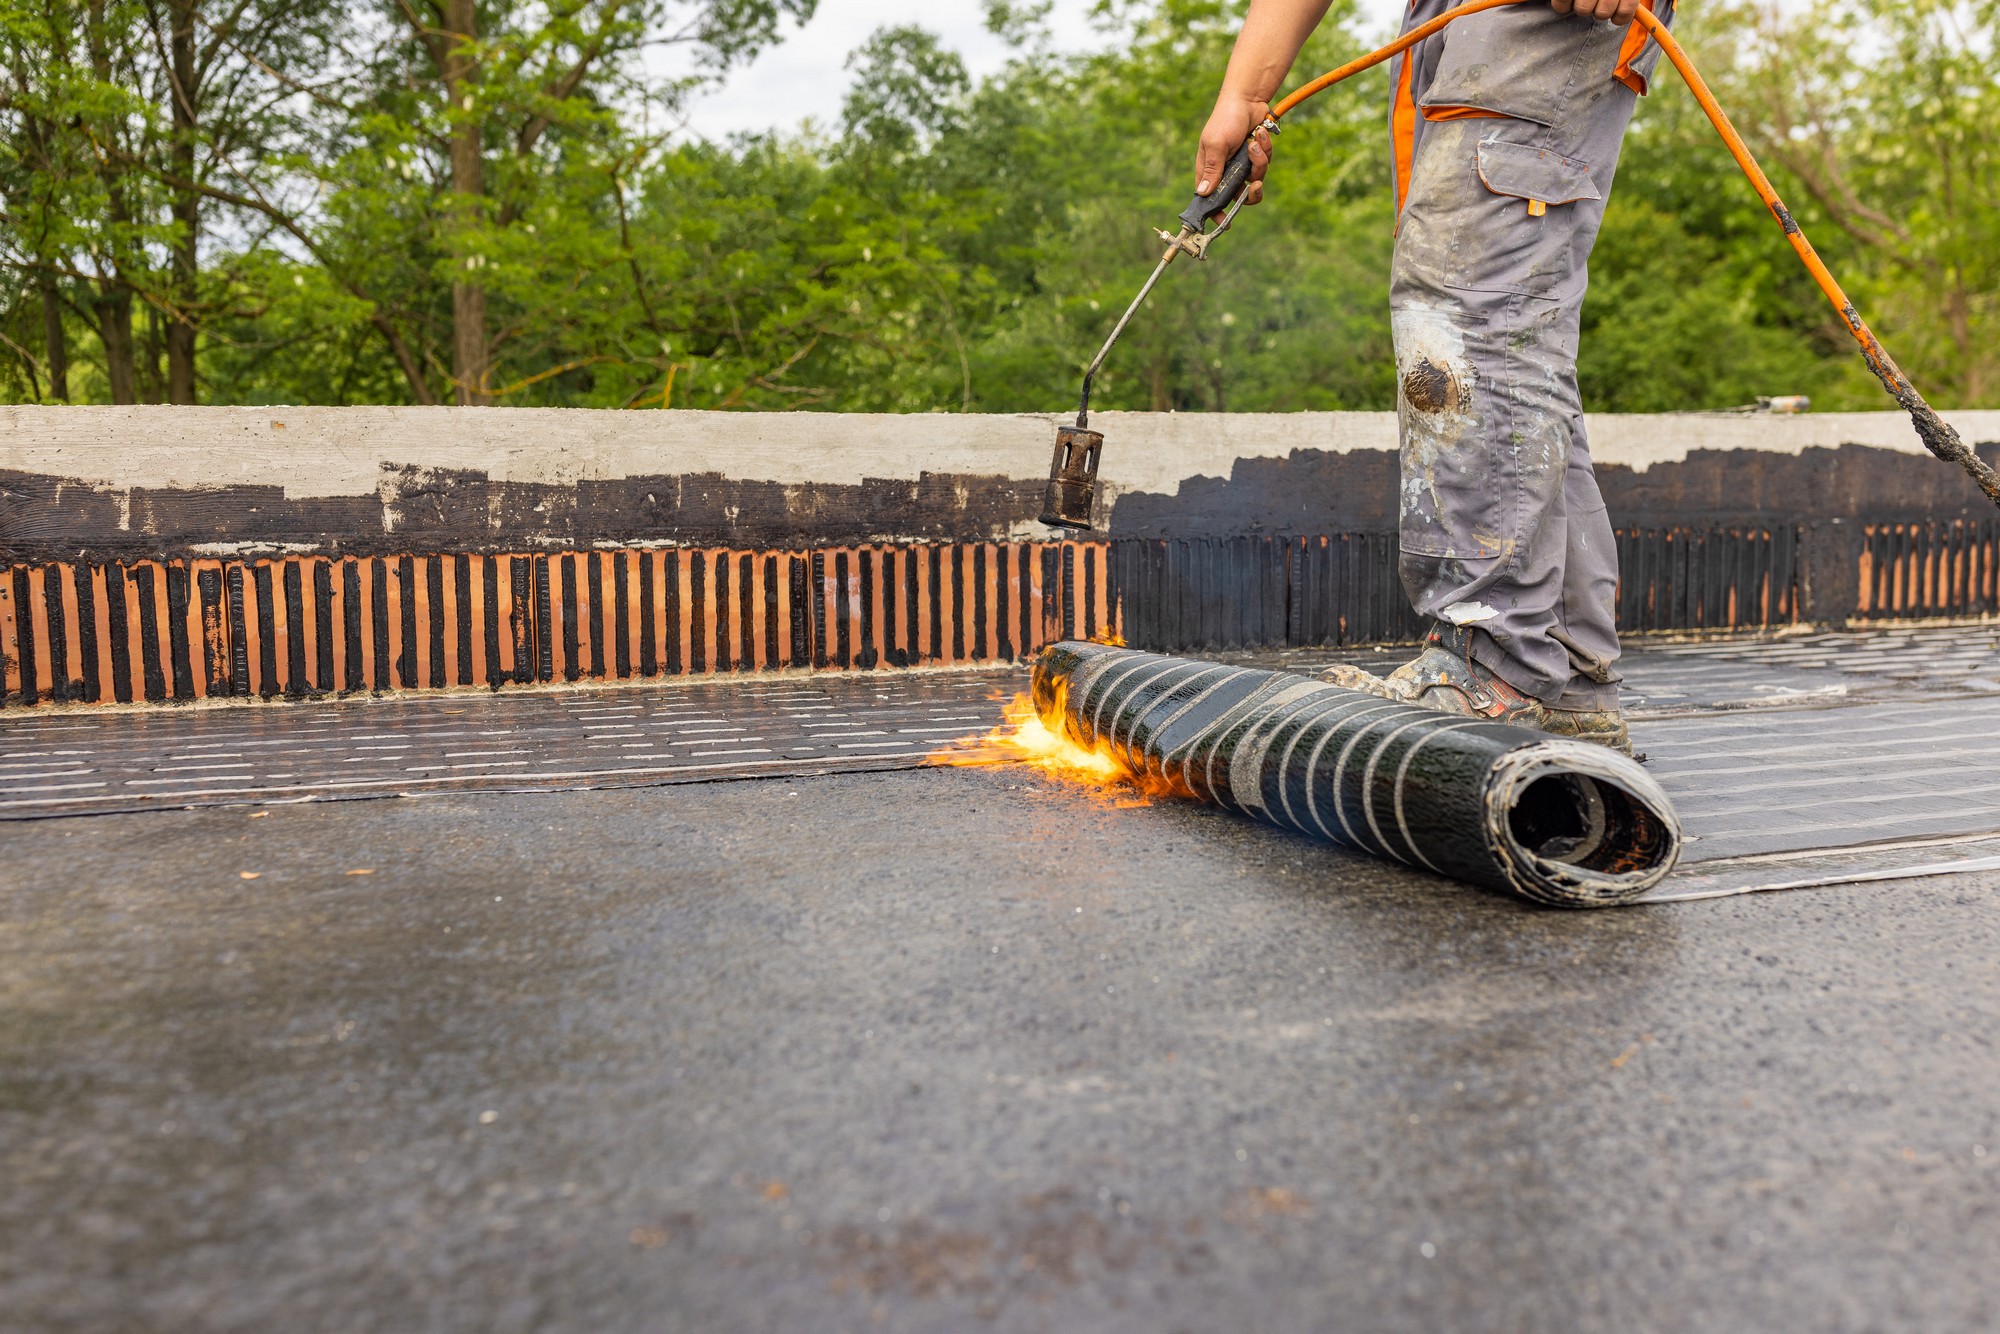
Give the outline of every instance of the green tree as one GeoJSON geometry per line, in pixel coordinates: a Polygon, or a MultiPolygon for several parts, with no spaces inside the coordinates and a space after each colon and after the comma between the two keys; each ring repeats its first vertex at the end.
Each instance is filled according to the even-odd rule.
{"type": "MultiPolygon", "coordinates": [[[[1667,411],[1722,408],[1752,403],[1761,395],[1806,394],[1822,407],[1880,407],[1879,391],[1854,355],[1849,337],[1777,229],[1677,73],[1663,61],[1628,133],[1604,227],[1591,261],[1591,283],[1583,311],[1579,375],[1585,406],[1592,411],[1667,411]]],[[[1675,30],[1713,84],[1732,93],[1742,83],[1740,28],[1730,13],[1684,6],[1675,30]]],[[[1804,225],[1822,240],[1837,239],[1811,200],[1780,178],[1804,225]]]]}
{"type": "MultiPolygon", "coordinates": [[[[616,262],[629,245],[609,224],[624,211],[627,180],[658,149],[659,137],[627,124],[623,112],[671,109],[686,85],[651,79],[639,55],[648,44],[689,46],[703,69],[716,74],[770,42],[782,17],[809,18],[814,0],[582,0],[552,7],[507,0],[394,0],[404,33],[374,72],[376,115],[366,132],[366,158],[427,159],[435,191],[420,244],[432,255],[433,283],[450,287],[450,386],[460,404],[488,403],[506,392],[495,371],[517,371],[516,379],[554,374],[548,355],[562,344],[568,298],[606,286],[587,276],[616,262]]],[[[363,175],[352,188],[380,193],[386,182],[363,175]]],[[[580,364],[609,354],[597,350],[570,359],[580,364]]],[[[390,201],[361,200],[365,212],[390,201]]]]}
{"type": "Polygon", "coordinates": [[[136,164],[159,143],[154,103],[146,96],[139,7],[107,0],[8,0],[0,9],[0,40],[5,50],[4,134],[0,134],[0,186],[6,209],[0,256],[34,293],[42,315],[44,352],[52,394],[67,397],[72,359],[68,324],[76,321],[95,338],[103,393],[114,403],[137,403],[142,391],[134,335],[134,303],[157,292],[151,255],[168,237],[151,219],[155,192],[136,164]]]}
{"type": "Polygon", "coordinates": [[[284,157],[308,130],[298,107],[300,88],[282,69],[324,66],[335,44],[341,14],[325,0],[238,0],[226,6],[207,0],[14,0],[0,21],[9,53],[8,156],[0,170],[9,203],[9,262],[34,276],[45,314],[44,342],[50,366],[68,368],[66,314],[77,316],[96,337],[110,400],[194,402],[197,394],[197,335],[231,285],[230,267],[237,254],[257,249],[257,203],[284,157]],[[250,243],[207,256],[211,220],[232,234],[251,219],[250,243]],[[134,337],[134,302],[145,312],[146,336],[134,337]]]}
{"type": "Polygon", "coordinates": [[[2000,110],[2000,0],[1835,0],[1798,15],[1773,7],[1735,12],[1750,20],[1740,78],[1729,89],[1765,152],[1779,163],[1846,238],[1842,256],[1858,260],[1854,295],[1877,314],[1879,328],[1902,360],[1947,401],[1984,404],[2000,391],[2000,149],[1992,130],[2000,110]]]}
{"type": "MultiPolygon", "coordinates": [[[[850,57],[852,87],[839,124],[700,144],[673,133],[690,89],[759,49],[812,0],[301,0],[0,0],[7,83],[0,93],[0,265],[0,395],[59,399],[470,403],[900,411],[1061,409],[1073,401],[1083,367],[1161,253],[1156,235],[1188,199],[1191,151],[1244,0],[1105,0],[1095,54],[1059,53],[1047,34],[1047,0],[988,0],[989,23],[1018,47],[1008,68],[976,83],[934,35],[910,26],[880,30],[850,57]],[[663,43],[689,52],[687,78],[657,76],[640,53],[663,43]]],[[[1815,239],[1919,379],[1970,405],[2000,392],[1994,323],[2000,233],[1985,122],[1995,105],[1995,0],[1838,0],[1808,29],[1737,6],[1687,11],[1680,29],[1763,153],[1815,239]]],[[[1096,385],[1100,407],[1223,410],[1390,407],[1395,397],[1385,295],[1393,230],[1380,72],[1324,94],[1286,119],[1266,206],[1245,212],[1205,263],[1178,262],[1133,324],[1096,385]]],[[[1844,334],[1673,75],[1663,70],[1629,137],[1586,300],[1580,383],[1593,410],[1722,408],[1769,393],[1808,393],[1826,407],[1880,402],[1844,334]]],[[[1357,52],[1351,0],[1342,0],[1300,60],[1300,80],[1357,52]]]]}
{"type": "MultiPolygon", "coordinates": [[[[1047,52],[1033,50],[978,95],[962,132],[940,135],[935,155],[960,163],[959,176],[987,181],[1004,201],[995,231],[1018,248],[985,252],[1013,289],[973,356],[976,405],[991,410],[1047,410],[1074,400],[1080,372],[1162,252],[1152,228],[1167,225],[1189,198],[1193,141],[1240,18],[1241,6],[1210,0],[1166,0],[1107,12],[1106,50],[1051,73],[1047,52]]],[[[1392,391],[1385,306],[1391,227],[1378,99],[1362,85],[1317,99],[1287,120],[1265,206],[1246,211],[1204,264],[1175,264],[1098,379],[1095,402],[1104,408],[1277,409],[1375,406],[1392,391]]],[[[1339,3],[1299,60],[1299,78],[1344,60],[1360,49],[1349,29],[1353,6],[1339,3]]]]}

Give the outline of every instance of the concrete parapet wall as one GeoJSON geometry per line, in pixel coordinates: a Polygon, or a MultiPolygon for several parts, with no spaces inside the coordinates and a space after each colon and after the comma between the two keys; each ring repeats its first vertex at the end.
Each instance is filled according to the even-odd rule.
{"type": "MultiPolygon", "coordinates": [[[[1418,632],[1397,580],[1395,419],[1389,414],[1202,415],[1100,414],[1108,438],[1100,535],[1057,543],[1036,521],[1055,418],[424,409],[0,408],[0,702],[165,700],[481,686],[793,667],[877,668],[1025,659],[1047,640],[1106,632],[1161,650],[1383,642],[1418,632]]],[[[1962,474],[1923,455],[1903,417],[1885,413],[1790,417],[1662,416],[1589,419],[1621,550],[1620,625],[1627,630],[1680,630],[2000,612],[2000,517],[1962,474]]],[[[1955,415],[1968,439],[2000,441],[2000,412],[1955,415]]]]}
{"type": "MultiPolygon", "coordinates": [[[[0,407],[0,542],[15,559],[262,554],[387,554],[417,543],[483,551],[640,543],[736,545],[1045,539],[1038,513],[1055,416],[761,414],[530,409],[376,408],[60,408],[0,407]]],[[[1908,520],[1974,516],[1986,503],[1965,477],[1924,455],[1904,416],[1889,412],[1790,416],[1668,415],[1587,418],[1614,521],[1636,527],[1857,518],[1908,520]]],[[[1396,461],[1393,413],[1183,414],[1101,413],[1092,421],[1107,433],[1101,525],[1110,536],[1298,535],[1393,528],[1396,461]]],[[[2000,443],[2000,411],[1951,415],[1968,440],[2000,443]]]]}

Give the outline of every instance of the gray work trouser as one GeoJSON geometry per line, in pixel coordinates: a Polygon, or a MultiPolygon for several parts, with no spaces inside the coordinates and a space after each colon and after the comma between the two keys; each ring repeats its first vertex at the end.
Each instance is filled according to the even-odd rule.
{"type": "MultiPolygon", "coordinates": [[[[1401,575],[1420,615],[1472,628],[1472,655],[1507,682],[1549,704],[1574,710],[1617,707],[1616,552],[1611,525],[1592,470],[1576,380],[1579,319],[1591,249],[1598,233],[1625,131],[1659,48],[1621,28],[1558,14],[1543,0],[1461,19],[1396,62],[1393,118],[1400,208],[1390,304],[1399,378],[1401,575]]],[[[1405,31],[1455,6],[1455,0],[1413,0],[1405,31]]]]}

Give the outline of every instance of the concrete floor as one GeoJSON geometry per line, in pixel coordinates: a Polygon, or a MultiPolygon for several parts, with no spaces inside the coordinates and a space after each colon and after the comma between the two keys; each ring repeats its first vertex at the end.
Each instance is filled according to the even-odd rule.
{"type": "Polygon", "coordinates": [[[0,1327],[36,1330],[1055,1330],[1970,1329],[2000,1320],[1990,1266],[2000,1247],[1999,874],[1569,915],[1536,910],[1178,803],[1124,810],[1010,771],[961,769],[615,791],[466,796],[69,818],[6,826],[0,898],[0,1327]]]}

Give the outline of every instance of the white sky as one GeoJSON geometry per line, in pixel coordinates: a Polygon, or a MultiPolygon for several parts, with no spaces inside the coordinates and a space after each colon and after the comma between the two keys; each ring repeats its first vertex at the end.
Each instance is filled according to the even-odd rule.
{"type": "MultiPolygon", "coordinates": [[[[720,89],[698,99],[691,108],[689,129],[700,137],[720,139],[735,131],[792,127],[810,116],[829,126],[836,124],[850,77],[843,66],[848,54],[880,26],[913,23],[930,29],[961,56],[975,79],[1002,67],[1010,50],[985,31],[980,0],[820,0],[815,16],[803,29],[789,28],[781,42],[749,66],[737,70],[720,89]]],[[[1092,0],[1056,0],[1052,20],[1059,43],[1071,49],[1086,49],[1097,38],[1086,21],[1092,0]]],[[[1371,27],[1387,30],[1408,0],[1360,0],[1371,27]]]]}

